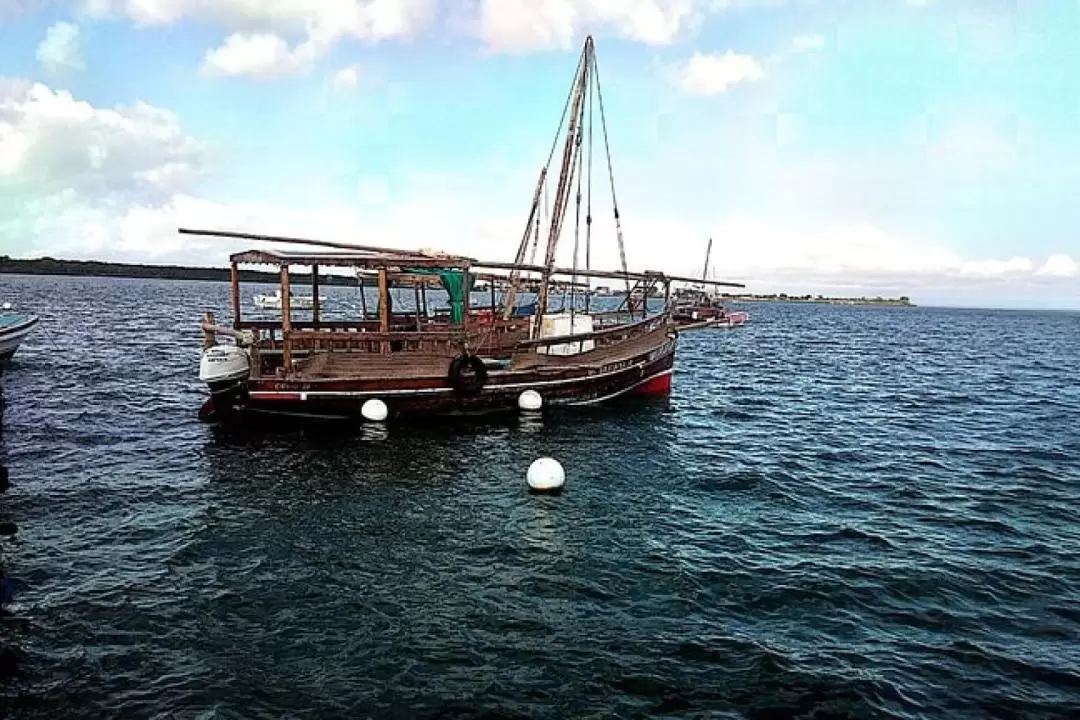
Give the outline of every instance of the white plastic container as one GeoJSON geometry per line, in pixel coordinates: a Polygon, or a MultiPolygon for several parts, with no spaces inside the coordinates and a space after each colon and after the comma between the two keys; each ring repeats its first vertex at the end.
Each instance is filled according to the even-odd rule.
{"type": "MultiPolygon", "coordinates": [[[[587,334],[594,332],[593,319],[591,315],[579,313],[558,313],[556,314],[546,314],[542,317],[540,339],[587,334]]],[[[563,356],[569,356],[591,351],[595,348],[595,340],[589,339],[580,341],[557,344],[538,348],[540,354],[563,356]]]]}

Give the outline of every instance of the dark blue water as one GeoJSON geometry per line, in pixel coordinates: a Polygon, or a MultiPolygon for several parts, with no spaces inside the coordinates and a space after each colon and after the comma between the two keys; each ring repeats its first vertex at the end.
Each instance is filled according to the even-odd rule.
{"type": "Polygon", "coordinates": [[[1,457],[16,486],[0,499],[0,513],[20,524],[18,540],[3,545],[8,571],[32,583],[0,627],[0,640],[25,652],[21,678],[0,687],[0,700],[15,717],[337,718],[372,717],[1064,718],[1080,709],[1080,314],[780,305],[751,306],[752,324],[740,331],[687,334],[680,341],[674,396],[665,402],[547,418],[542,424],[499,423],[236,436],[197,424],[199,317],[210,306],[227,317],[225,284],[3,277],[1,293],[44,319],[5,377],[1,457]],[[569,478],[561,498],[529,497],[522,484],[529,461],[544,454],[562,460],[569,478]]]}

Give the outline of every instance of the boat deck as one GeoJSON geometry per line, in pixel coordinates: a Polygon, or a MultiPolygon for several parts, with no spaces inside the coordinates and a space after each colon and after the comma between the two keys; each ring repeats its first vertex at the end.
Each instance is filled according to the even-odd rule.
{"type": "MultiPolygon", "coordinates": [[[[336,380],[361,377],[367,380],[398,380],[412,378],[443,377],[447,375],[452,357],[439,354],[415,353],[395,353],[383,354],[360,352],[333,351],[317,353],[299,362],[294,373],[295,379],[310,380],[336,380]]],[[[570,356],[548,355],[531,352],[519,352],[512,359],[508,369],[512,371],[577,367],[598,369],[608,364],[646,353],[664,341],[667,331],[665,327],[660,328],[625,342],[597,348],[589,352],[570,356]]]]}

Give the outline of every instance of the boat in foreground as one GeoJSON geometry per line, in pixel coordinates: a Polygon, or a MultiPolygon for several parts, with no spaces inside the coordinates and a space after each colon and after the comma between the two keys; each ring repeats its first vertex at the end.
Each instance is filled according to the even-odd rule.
{"type": "MultiPolygon", "coordinates": [[[[224,421],[253,414],[322,419],[371,418],[373,413],[393,416],[474,413],[519,409],[526,391],[538,393],[544,406],[589,405],[631,394],[667,394],[670,390],[677,337],[666,305],[657,312],[623,313],[621,318],[572,311],[543,313],[504,324],[470,312],[468,287],[474,274],[491,265],[505,268],[513,263],[483,263],[465,258],[434,257],[395,250],[313,253],[254,250],[232,256],[235,323],[230,327],[219,326],[209,313],[202,324],[205,340],[199,375],[212,394],[199,415],[206,421],[224,421]],[[281,322],[243,320],[239,311],[238,264],[276,264],[287,287],[291,267],[359,266],[374,270],[379,277],[377,317],[335,321],[321,317],[317,302],[311,321],[293,321],[290,307],[283,308],[281,322]],[[450,321],[428,318],[420,312],[392,313],[388,299],[392,272],[439,275],[449,294],[452,311],[450,321]]],[[[667,287],[669,280],[658,274],[625,273],[628,277],[667,287]]],[[[538,266],[516,266],[522,272],[544,271],[538,266]]]]}
{"type": "Polygon", "coordinates": [[[12,358],[25,338],[38,323],[39,319],[37,316],[5,312],[0,315],[0,363],[5,363],[12,358]]]}
{"type": "Polygon", "coordinates": [[[380,421],[390,416],[460,414],[594,404],[633,394],[669,394],[677,339],[669,304],[671,281],[689,281],[655,272],[628,272],[612,180],[613,214],[623,268],[617,271],[591,270],[591,189],[584,195],[588,205],[582,209],[582,177],[593,178],[582,162],[591,155],[591,109],[595,97],[607,149],[607,136],[592,39],[588,37],[554,145],[535,189],[530,212],[513,262],[488,262],[427,250],[410,251],[328,241],[181,228],[180,233],[240,238],[305,248],[289,251],[256,249],[231,255],[233,323],[228,327],[218,325],[210,313],[203,318],[204,346],[199,375],[212,394],[199,413],[204,421],[225,421],[252,415],[334,420],[357,418],[380,421]],[[322,268],[374,278],[378,309],[370,315],[362,292],[361,318],[331,319],[323,316],[318,285],[322,268]],[[239,265],[274,265],[280,274],[281,317],[272,321],[247,321],[241,317],[239,265]],[[541,264],[525,263],[527,247],[540,245],[541,198],[564,122],[563,156],[541,264]],[[623,280],[629,298],[639,295],[642,300],[603,314],[589,312],[589,277],[623,280]],[[293,267],[311,268],[312,319],[294,322],[290,278],[293,267]],[[571,197],[577,200],[572,267],[559,267],[554,260],[571,197]],[[469,306],[475,280],[488,280],[492,289],[491,306],[481,313],[469,306]],[[448,295],[449,313],[430,315],[426,288],[435,283],[448,295]],[[396,309],[390,288],[414,286],[412,308],[396,309]],[[564,287],[571,301],[556,312],[548,298],[564,287]],[[526,286],[539,288],[534,301],[518,304],[519,291],[526,286]],[[648,297],[662,297],[662,307],[649,309],[648,297]],[[585,267],[579,267],[579,240],[583,240],[585,267]],[[497,283],[507,289],[501,301],[494,296],[497,283]],[[576,293],[584,294],[585,310],[578,308],[576,293]]]}

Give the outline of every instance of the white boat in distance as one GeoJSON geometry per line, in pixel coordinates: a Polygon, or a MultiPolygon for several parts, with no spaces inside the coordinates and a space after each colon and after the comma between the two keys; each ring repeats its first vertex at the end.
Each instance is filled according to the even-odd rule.
{"type": "MultiPolygon", "coordinates": [[[[268,295],[256,294],[253,299],[255,306],[260,309],[269,310],[281,310],[282,306],[282,302],[281,290],[277,289],[273,295],[268,295]]],[[[302,296],[290,294],[290,305],[291,309],[312,309],[314,304],[313,296],[302,296]]],[[[319,295],[319,300],[320,306],[325,304],[327,298],[323,295],[319,295]]]]}
{"type": "Polygon", "coordinates": [[[9,304],[5,303],[0,311],[0,363],[4,363],[10,360],[17,350],[24,339],[38,322],[38,318],[35,316],[11,313],[9,304]]]}

